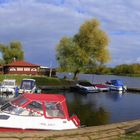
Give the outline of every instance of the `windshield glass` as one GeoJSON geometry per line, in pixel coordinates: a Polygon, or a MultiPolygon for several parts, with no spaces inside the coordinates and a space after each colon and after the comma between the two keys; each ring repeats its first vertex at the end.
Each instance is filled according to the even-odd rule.
{"type": "Polygon", "coordinates": [[[27,116],[36,116],[37,117],[42,115],[34,111],[26,109],[27,108],[17,107],[9,103],[8,103],[6,104],[1,107],[1,111],[2,111],[6,113],[14,115],[27,116]]]}
{"type": "Polygon", "coordinates": [[[23,96],[19,96],[10,102],[12,102],[12,104],[20,106],[29,101],[28,99],[23,96]]]}
{"type": "Polygon", "coordinates": [[[23,81],[21,87],[21,89],[24,89],[29,90],[33,88],[34,86],[34,85],[33,81],[23,81]]]}
{"type": "Polygon", "coordinates": [[[49,117],[64,117],[64,114],[61,103],[59,102],[45,102],[46,112],[46,116],[49,117]]]}
{"type": "Polygon", "coordinates": [[[4,80],[3,85],[14,86],[15,85],[13,81],[5,81],[4,80]]]}

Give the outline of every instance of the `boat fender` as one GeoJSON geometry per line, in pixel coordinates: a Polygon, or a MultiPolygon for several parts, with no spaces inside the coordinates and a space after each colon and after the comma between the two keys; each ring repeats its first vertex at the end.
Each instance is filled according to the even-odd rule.
{"type": "Polygon", "coordinates": [[[76,116],[78,115],[73,115],[71,118],[71,119],[76,126],[79,127],[80,125],[80,121],[78,117],[76,116]]]}

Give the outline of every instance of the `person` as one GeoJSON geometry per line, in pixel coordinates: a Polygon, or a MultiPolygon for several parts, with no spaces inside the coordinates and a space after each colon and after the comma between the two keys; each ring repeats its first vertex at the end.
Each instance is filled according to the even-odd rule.
{"type": "Polygon", "coordinates": [[[18,89],[19,91],[18,86],[16,86],[15,91],[15,96],[17,97],[19,94],[18,89]]]}

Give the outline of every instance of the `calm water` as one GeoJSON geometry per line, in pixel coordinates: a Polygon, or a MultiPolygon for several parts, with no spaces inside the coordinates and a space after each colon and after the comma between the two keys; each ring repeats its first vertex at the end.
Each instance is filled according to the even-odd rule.
{"type": "MultiPolygon", "coordinates": [[[[76,92],[71,92],[66,90],[64,91],[54,91],[48,90],[50,91],[46,91],[46,93],[54,93],[63,94],[66,98],[69,112],[70,116],[74,113],[75,114],[79,117],[80,120],[82,125],[89,126],[93,126],[97,125],[108,124],[112,123],[125,121],[137,119],[140,119],[140,107],[139,109],[140,103],[140,93],[129,93],[131,92],[125,93],[109,92],[105,92],[84,94],[76,92]]],[[[4,99],[2,98],[0,98],[0,104],[2,104],[4,103],[4,99]]]]}
{"type": "MultiPolygon", "coordinates": [[[[111,92],[97,93],[93,93],[85,95],[78,93],[69,92],[67,91],[62,93],[66,96],[70,112],[75,112],[75,114],[77,114],[80,119],[82,124],[85,125],[89,126],[94,125],[106,124],[131,120],[138,119],[140,119],[140,107],[139,109],[140,103],[140,93],[130,93],[132,92],[124,93],[111,92]]],[[[80,74],[79,79],[83,80],[87,80],[93,83],[103,83],[108,80],[115,79],[122,79],[128,87],[139,88],[140,88],[140,78],[118,76],[98,75],[80,74]]],[[[67,74],[68,78],[71,78],[72,76],[71,74],[67,74]]],[[[58,76],[62,77],[66,74],[61,74],[58,76]]]]}
{"type": "MultiPolygon", "coordinates": [[[[136,119],[140,119],[140,107],[139,109],[140,103],[140,94],[128,93],[123,94],[119,93],[96,93],[84,95],[72,93],[71,94],[67,93],[64,95],[66,95],[68,103],[73,105],[72,106],[72,110],[78,115],[82,122],[82,124],[86,125],[107,124],[111,123],[124,121],[136,119]]],[[[71,107],[70,105],[68,106],[71,107]]]]}
{"type": "MultiPolygon", "coordinates": [[[[127,121],[129,120],[140,119],[140,93],[130,92],[125,93],[109,92],[105,92],[84,94],[65,90],[66,91],[54,91],[48,90],[50,91],[46,91],[46,93],[57,93],[62,94],[66,96],[69,113],[71,115],[72,115],[72,113],[76,114],[80,119],[82,125],[89,126],[99,125],[104,124],[108,124],[118,122],[127,121]]],[[[80,74],[79,79],[85,79],[90,81],[94,83],[103,83],[108,80],[115,79],[123,79],[127,85],[129,87],[133,87],[140,88],[140,78],[126,77],[111,76],[101,75],[81,75],[80,74]]],[[[0,104],[2,104],[4,100],[0,98],[0,104]]],[[[60,73],[59,77],[63,77],[65,75],[60,73]]],[[[67,75],[68,78],[71,78],[72,75],[68,74],[67,75]]]]}
{"type": "MultiPolygon", "coordinates": [[[[107,75],[103,75],[87,74],[79,74],[78,77],[79,80],[87,80],[91,82],[92,83],[105,83],[107,81],[114,79],[119,79],[123,80],[126,85],[130,88],[140,88],[140,77],[133,77],[123,76],[107,75]]],[[[70,79],[72,79],[73,75],[74,74],[68,73],[57,73],[57,76],[61,78],[63,78],[65,76],[70,79]]]]}

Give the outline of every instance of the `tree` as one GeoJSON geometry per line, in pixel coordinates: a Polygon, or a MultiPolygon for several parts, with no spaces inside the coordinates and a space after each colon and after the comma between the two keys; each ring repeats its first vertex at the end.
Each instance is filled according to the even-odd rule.
{"type": "Polygon", "coordinates": [[[110,55],[108,49],[109,40],[105,32],[100,29],[99,26],[99,21],[98,21],[94,19],[92,20],[86,21],[80,28],[79,32],[71,38],[63,37],[57,47],[57,52],[56,56],[62,70],[63,69],[65,71],[70,71],[74,72],[74,78],[77,76],[75,75],[81,71],[84,71],[85,67],[86,69],[89,67],[96,67],[97,65],[101,65],[100,66],[106,63],[110,60],[110,55]]]}
{"type": "Polygon", "coordinates": [[[3,60],[5,64],[11,63],[14,59],[17,60],[23,60],[24,58],[24,52],[22,51],[22,47],[21,43],[17,41],[12,41],[14,42],[11,42],[9,46],[5,45],[2,45],[1,43],[0,48],[1,53],[2,51],[3,60]]]}

